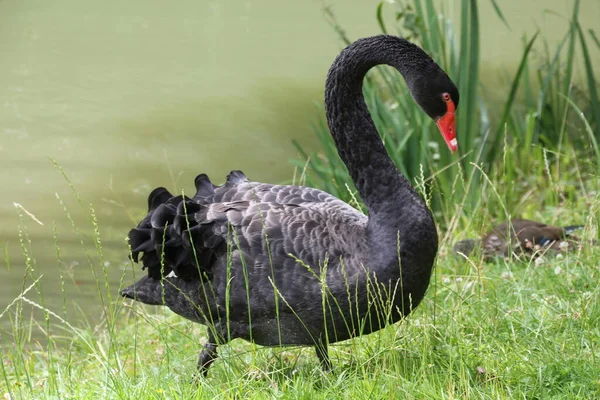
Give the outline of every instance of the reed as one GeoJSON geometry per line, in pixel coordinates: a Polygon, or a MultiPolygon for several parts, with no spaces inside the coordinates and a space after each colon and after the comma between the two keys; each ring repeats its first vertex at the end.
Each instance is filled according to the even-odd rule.
{"type": "MultiPolygon", "coordinates": [[[[520,62],[504,87],[496,86],[491,97],[486,88],[485,78],[480,76],[480,40],[478,6],[477,0],[460,0],[461,16],[458,25],[447,19],[433,0],[415,0],[377,6],[376,17],[382,32],[398,34],[417,42],[445,69],[458,86],[461,96],[457,118],[459,149],[458,157],[448,152],[434,124],[426,118],[408,93],[400,75],[386,67],[379,67],[370,72],[365,81],[364,94],[375,123],[390,155],[400,170],[414,182],[423,172],[434,212],[444,226],[448,215],[457,213],[457,204],[449,201],[448,192],[461,199],[459,211],[471,216],[481,200],[482,173],[492,176],[500,172],[510,178],[519,176],[531,166],[531,159],[536,159],[544,150],[549,162],[556,163],[556,155],[571,147],[578,149],[588,147],[594,149],[600,135],[600,107],[598,101],[598,83],[591,60],[587,40],[600,45],[593,31],[584,32],[578,23],[579,0],[575,1],[568,29],[562,41],[553,49],[537,34],[525,40],[520,62]],[[580,57],[583,61],[584,77],[575,81],[576,62],[580,57]],[[533,152],[537,157],[514,157],[503,152],[515,149],[522,155],[533,152]],[[384,21],[388,11],[396,22],[393,27],[387,26],[384,21]],[[539,59],[533,62],[531,55],[536,54],[539,59]],[[497,97],[505,100],[498,105],[497,97]],[[489,110],[502,110],[496,114],[489,110]],[[542,44],[543,52],[538,49],[542,44]]],[[[313,155],[296,145],[300,158],[292,162],[304,171],[302,183],[323,188],[349,201],[345,186],[350,180],[338,157],[325,122],[319,119],[313,126],[322,148],[313,155]]],[[[594,165],[600,165],[598,153],[579,150],[584,158],[593,157],[594,165]]],[[[499,18],[506,22],[498,4],[493,3],[499,18]]],[[[342,28],[335,26],[337,32],[344,32],[342,28]]]]}

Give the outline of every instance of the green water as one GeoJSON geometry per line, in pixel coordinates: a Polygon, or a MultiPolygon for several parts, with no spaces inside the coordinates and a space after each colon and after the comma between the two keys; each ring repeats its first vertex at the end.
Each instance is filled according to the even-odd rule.
{"type": "MultiPolygon", "coordinates": [[[[219,184],[231,169],[240,169],[253,179],[274,182],[291,179],[294,171],[288,160],[296,155],[290,140],[294,139],[309,147],[314,144],[309,123],[317,116],[326,71],[341,45],[325,18],[322,1],[181,1],[168,3],[160,1],[1,0],[0,6],[0,181],[3,185],[0,206],[0,244],[10,262],[0,261],[0,313],[35,278],[40,277],[41,298],[33,289],[27,296],[62,314],[63,298],[58,271],[65,275],[67,318],[74,321],[85,315],[93,321],[99,310],[95,271],[103,283],[103,266],[108,276],[110,295],[116,299],[120,280],[126,270],[125,283],[132,281],[124,237],[144,213],[147,193],[156,186],[165,186],[174,191],[191,190],[194,175],[205,171],[219,184]],[[94,209],[100,229],[104,259],[95,248],[90,203],[94,209]],[[82,199],[78,200],[50,157],[61,166],[82,199]],[[21,211],[13,203],[21,204],[34,218],[21,211]],[[24,279],[26,263],[34,270],[24,279]],[[76,234],[67,212],[81,234],[76,234]],[[30,261],[22,253],[26,247],[30,261]]],[[[513,31],[507,30],[493,13],[488,1],[482,1],[484,62],[495,67],[512,67],[520,56],[522,31],[533,32],[538,26],[549,40],[558,40],[565,27],[563,19],[541,11],[544,6],[568,16],[571,1],[510,1],[502,2],[513,31]]],[[[328,0],[351,39],[379,32],[374,16],[377,1],[328,0]]],[[[583,24],[593,28],[600,16],[600,1],[583,0],[583,24]]],[[[6,328],[10,321],[7,313],[0,324],[6,328]]]]}

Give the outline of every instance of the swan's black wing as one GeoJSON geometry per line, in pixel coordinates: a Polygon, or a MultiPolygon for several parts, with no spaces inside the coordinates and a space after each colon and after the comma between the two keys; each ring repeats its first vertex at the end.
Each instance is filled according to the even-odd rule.
{"type": "Polygon", "coordinates": [[[336,207],[346,207],[350,210],[355,210],[345,203],[330,194],[317,189],[302,186],[286,185],[276,185],[249,181],[241,171],[232,171],[227,177],[225,184],[221,186],[214,186],[206,174],[197,175],[195,182],[197,192],[193,199],[200,204],[222,203],[227,202],[244,201],[301,205],[307,203],[329,203],[336,207]]]}
{"type": "Polygon", "coordinates": [[[245,262],[257,268],[263,267],[267,256],[270,263],[282,265],[293,255],[315,269],[327,257],[332,258],[351,253],[353,232],[359,235],[366,225],[366,216],[340,200],[320,190],[298,186],[272,185],[248,181],[240,171],[234,171],[229,175],[226,184],[214,187],[206,175],[199,175],[196,179],[197,194],[193,197],[171,196],[165,189],[159,188],[152,192],[149,198],[149,213],[129,235],[133,259],[137,262],[142,252],[141,260],[150,277],[157,279],[172,272],[186,280],[202,278],[211,279],[215,263],[229,251],[236,257],[243,255],[245,262]]]}

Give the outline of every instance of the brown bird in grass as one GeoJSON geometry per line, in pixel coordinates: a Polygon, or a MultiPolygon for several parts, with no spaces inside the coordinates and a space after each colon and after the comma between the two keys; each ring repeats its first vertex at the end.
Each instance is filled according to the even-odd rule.
{"type": "Polygon", "coordinates": [[[583,228],[583,225],[575,225],[563,227],[559,227],[524,219],[511,219],[495,226],[480,239],[467,239],[456,242],[453,248],[456,253],[469,256],[476,248],[480,248],[485,260],[491,260],[498,257],[508,257],[512,254],[517,257],[524,255],[533,256],[544,254],[550,251],[555,252],[564,252],[578,247],[579,239],[571,233],[583,228]]]}

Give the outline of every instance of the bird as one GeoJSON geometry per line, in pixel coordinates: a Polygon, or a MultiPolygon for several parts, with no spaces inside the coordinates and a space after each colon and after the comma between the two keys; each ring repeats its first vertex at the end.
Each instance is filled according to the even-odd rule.
{"type": "Polygon", "coordinates": [[[574,225],[562,227],[558,227],[535,221],[523,219],[512,219],[496,225],[480,239],[467,239],[456,242],[453,247],[454,252],[468,257],[476,248],[480,248],[485,260],[492,260],[496,258],[514,256],[518,258],[523,255],[534,257],[550,252],[559,252],[577,248],[579,239],[571,233],[577,230],[584,229],[584,225],[574,225]]]}
{"type": "Polygon", "coordinates": [[[148,272],[139,281],[121,291],[122,296],[147,304],[165,306],[182,317],[207,326],[207,340],[199,353],[198,376],[206,376],[210,366],[218,357],[217,348],[238,337],[263,346],[313,346],[324,372],[332,369],[328,351],[328,344],[377,331],[407,316],[422,300],[428,287],[438,248],[438,236],[433,217],[426,204],[396,167],[388,155],[364,101],[362,86],[365,75],[374,66],[386,64],[396,68],[403,77],[414,100],[437,125],[451,153],[457,150],[455,114],[459,101],[459,92],[454,83],[423,49],[404,38],[388,35],[377,35],[356,40],[341,51],[329,69],[325,86],[326,118],[337,149],[368,212],[368,216],[330,194],[312,187],[270,184],[251,181],[239,170],[232,171],[221,186],[213,184],[205,173],[195,177],[196,192],[193,197],[172,194],[162,186],[154,190],[148,196],[148,213],[128,235],[131,259],[148,272]]]}

